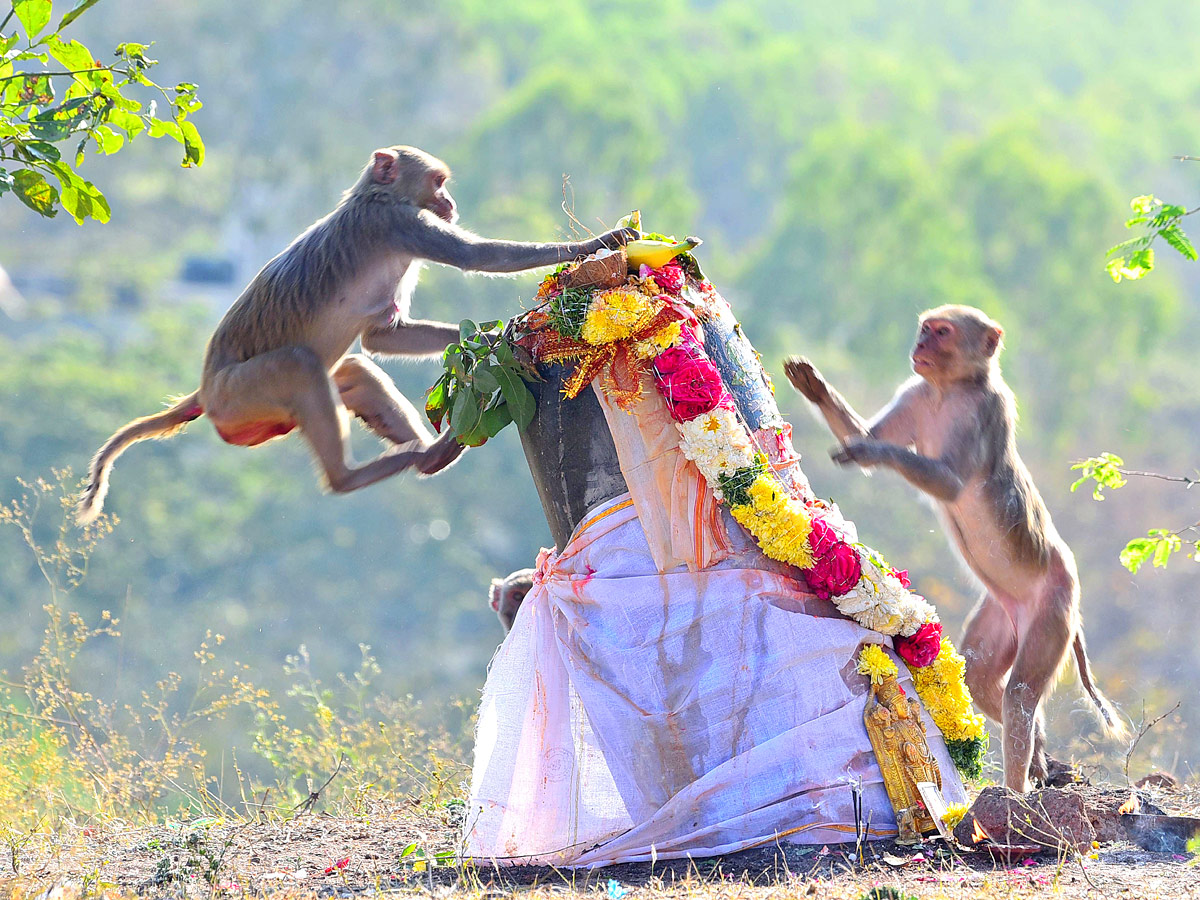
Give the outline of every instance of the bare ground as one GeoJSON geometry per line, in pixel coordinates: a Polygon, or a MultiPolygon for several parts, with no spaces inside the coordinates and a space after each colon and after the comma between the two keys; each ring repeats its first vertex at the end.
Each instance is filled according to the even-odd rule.
{"type": "MultiPolygon", "coordinates": [[[[888,842],[865,843],[859,855],[853,845],[767,847],[719,858],[621,865],[589,872],[527,867],[503,870],[440,864],[433,855],[454,849],[461,806],[430,810],[411,803],[378,804],[354,818],[310,814],[275,823],[238,822],[209,818],[169,825],[80,827],[36,837],[16,850],[15,866],[10,848],[0,853],[0,865],[10,874],[0,877],[0,892],[8,896],[54,900],[100,895],[165,897],[348,896],[389,892],[484,898],[526,893],[562,895],[579,893],[608,900],[713,896],[740,898],[857,898],[874,887],[893,887],[916,898],[1039,897],[1200,898],[1200,868],[1188,854],[1150,853],[1124,841],[1103,845],[1089,858],[1056,858],[1050,853],[1001,866],[982,854],[931,842],[920,852],[888,842]]],[[[1200,789],[1151,788],[1154,802],[1170,812],[1200,813],[1200,789]]]]}

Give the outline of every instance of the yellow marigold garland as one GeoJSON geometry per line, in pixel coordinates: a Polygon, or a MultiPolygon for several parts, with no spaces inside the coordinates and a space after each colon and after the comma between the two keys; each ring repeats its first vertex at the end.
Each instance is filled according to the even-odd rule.
{"type": "Polygon", "coordinates": [[[986,735],[984,717],[973,712],[972,697],[964,681],[965,661],[948,638],[942,637],[940,653],[930,666],[909,669],[914,686],[935,724],[948,741],[976,741],[986,735]]]}
{"type": "Polygon", "coordinates": [[[790,497],[776,479],[766,474],[759,476],[748,488],[751,503],[731,506],[730,511],[734,518],[755,537],[761,549],[771,558],[806,569],[813,564],[808,538],[811,524],[803,503],[790,497]]]}

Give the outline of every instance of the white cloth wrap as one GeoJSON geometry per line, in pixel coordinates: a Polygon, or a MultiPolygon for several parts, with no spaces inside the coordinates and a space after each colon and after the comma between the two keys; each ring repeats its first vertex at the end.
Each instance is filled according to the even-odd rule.
{"type": "MultiPolygon", "coordinates": [[[[809,596],[727,519],[733,555],[708,570],[658,573],[632,503],[625,494],[589,512],[561,556],[544,553],[534,587],[524,600],[512,631],[493,659],[483,692],[470,797],[464,833],[464,855],[485,862],[581,867],[660,858],[715,855],[781,840],[810,844],[854,840],[852,784],[860,784],[869,839],[896,834],[894,817],[863,722],[868,680],[855,672],[859,645],[872,641],[890,648],[891,640],[838,616],[831,603],[809,596]]],[[[940,766],[946,800],[964,803],[965,793],[938,731],[924,712],[931,747],[940,766]]],[[[903,664],[897,660],[906,693],[915,696],[903,664]]]]}

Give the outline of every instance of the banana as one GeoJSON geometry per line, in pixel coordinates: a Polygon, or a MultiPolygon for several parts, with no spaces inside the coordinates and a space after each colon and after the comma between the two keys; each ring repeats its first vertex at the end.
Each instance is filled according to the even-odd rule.
{"type": "Polygon", "coordinates": [[[674,259],[679,253],[692,251],[703,242],[696,237],[689,237],[684,240],[671,242],[645,239],[628,242],[626,246],[628,262],[631,269],[637,271],[643,264],[653,268],[658,268],[674,259]]]}
{"type": "Polygon", "coordinates": [[[621,218],[616,224],[615,228],[630,227],[641,231],[640,210],[633,210],[631,213],[621,218]]]}

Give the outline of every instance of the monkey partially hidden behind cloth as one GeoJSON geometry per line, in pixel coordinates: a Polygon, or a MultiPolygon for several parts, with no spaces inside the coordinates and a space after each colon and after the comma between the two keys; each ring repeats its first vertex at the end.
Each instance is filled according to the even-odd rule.
{"type": "Polygon", "coordinates": [[[817,407],[843,446],[832,455],[838,464],[892,468],[936,501],[948,532],[967,565],[982,583],[986,592],[968,620],[961,650],[967,662],[966,681],[980,710],[1003,726],[1005,785],[1020,792],[1030,789],[1030,775],[1044,782],[1047,776],[1042,705],[1073,649],[1082,685],[1098,709],[1109,734],[1123,736],[1126,727],[1093,680],[1080,619],[1078,574],[1073,554],[1054,527],[1048,511],[1015,447],[1016,403],[999,370],[1003,329],[978,309],[947,305],[922,313],[911,359],[915,376],[900,387],[892,401],[869,422],[861,418],[808,360],[797,356],[785,361],[786,375],[796,390],[817,407]]]}
{"type": "Polygon", "coordinates": [[[366,352],[420,358],[441,353],[459,334],[454,324],[409,319],[411,297],[423,260],[481,272],[508,273],[564,262],[606,247],[617,248],[639,233],[626,227],[583,242],[531,243],[484,239],[457,226],[457,205],[446,187],[451,172],[443,162],[414,147],[396,146],[377,150],[359,178],[332,212],[311,226],[259,272],[222,319],[208,345],[199,388],[162,412],[135,420],[111,436],[91,462],[89,481],[76,512],[80,524],[100,514],[114,459],[134,441],[171,436],[193,419],[207,415],[225,442],[251,447],[298,428],[310,445],[331,491],[350,492],[412,467],[427,476],[449,465],[463,450],[449,431],[436,441],[416,409],[367,355],[347,353],[358,338],[366,352]],[[348,443],[348,412],[393,446],[365,465],[353,463],[348,443]]]}

